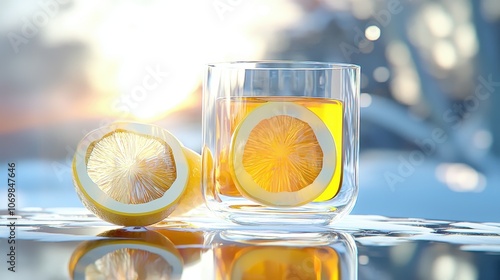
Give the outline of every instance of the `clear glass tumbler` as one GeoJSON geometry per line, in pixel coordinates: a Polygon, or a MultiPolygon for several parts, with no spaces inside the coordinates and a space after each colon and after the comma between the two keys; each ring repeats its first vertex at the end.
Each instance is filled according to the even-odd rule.
{"type": "Polygon", "coordinates": [[[287,61],[256,61],[252,62],[231,62],[208,65],[204,85],[203,100],[202,183],[207,206],[215,213],[238,224],[269,225],[300,224],[325,225],[349,213],[355,204],[358,190],[359,108],[359,85],[360,67],[356,65],[313,62],[287,61]]]}

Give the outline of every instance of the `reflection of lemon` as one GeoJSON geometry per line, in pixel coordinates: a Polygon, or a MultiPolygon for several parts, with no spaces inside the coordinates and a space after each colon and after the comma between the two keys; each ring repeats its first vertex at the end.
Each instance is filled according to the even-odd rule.
{"type": "Polygon", "coordinates": [[[215,174],[213,159],[212,155],[208,147],[204,146],[202,150],[202,176],[203,184],[205,185],[203,189],[204,195],[209,196],[213,196],[215,192],[215,185],[216,185],[214,177],[214,172],[215,174]]]}
{"type": "Polygon", "coordinates": [[[200,231],[196,231],[184,229],[177,229],[159,228],[154,230],[167,238],[175,245],[183,260],[185,265],[193,264],[199,261],[203,250],[204,238],[204,232],[200,231]]]}
{"type": "Polygon", "coordinates": [[[320,279],[336,280],[340,277],[338,256],[334,249],[327,247],[323,248],[307,248],[285,247],[272,246],[268,247],[252,247],[244,249],[236,256],[231,266],[230,279],[271,279],[275,280],[286,279],[309,279],[313,280],[320,279]]]}
{"type": "Polygon", "coordinates": [[[229,164],[231,173],[239,191],[248,198],[264,205],[280,207],[300,206],[310,202],[317,198],[328,186],[334,174],[336,163],[335,143],[331,134],[326,126],[316,114],[303,106],[290,102],[269,102],[258,107],[250,113],[246,117],[235,130],[231,143],[229,164]]]}
{"type": "Polygon", "coordinates": [[[182,146],[180,142],[166,130],[152,125],[122,122],[95,130],[87,135],[79,144],[73,162],[73,177],[77,193],[85,206],[103,220],[120,225],[131,226],[149,225],[162,220],[178,208],[178,215],[201,203],[201,193],[199,189],[201,176],[201,160],[199,155],[182,146]]]}
{"type": "Polygon", "coordinates": [[[231,196],[241,196],[235,185],[231,176],[229,169],[229,149],[226,147],[222,149],[222,150],[219,156],[218,168],[216,170],[216,179],[219,187],[219,191],[222,195],[231,196]]]}
{"type": "MultiPolygon", "coordinates": [[[[218,113],[217,130],[217,135],[224,139],[229,139],[234,132],[238,125],[246,116],[249,112],[261,104],[259,103],[248,100],[242,102],[238,99],[233,99],[229,100],[225,99],[219,99],[216,104],[218,113]]],[[[229,145],[223,144],[218,157],[216,172],[216,179],[218,186],[218,190],[222,195],[231,196],[241,196],[233,181],[229,168],[229,145]]]]}
{"type": "Polygon", "coordinates": [[[99,235],[103,237],[121,238],[119,239],[105,239],[90,241],[86,241],[76,248],[69,262],[69,271],[72,279],[180,279],[183,268],[183,264],[181,256],[172,243],[165,237],[153,231],[142,229],[131,231],[123,229],[109,231],[99,235]]]}

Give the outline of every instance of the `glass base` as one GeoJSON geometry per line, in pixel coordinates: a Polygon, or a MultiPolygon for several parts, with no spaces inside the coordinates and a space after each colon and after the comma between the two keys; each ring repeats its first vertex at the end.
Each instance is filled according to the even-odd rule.
{"type": "Polygon", "coordinates": [[[266,228],[278,228],[293,231],[298,231],[302,230],[311,231],[311,227],[316,227],[327,226],[349,214],[355,204],[355,199],[349,200],[340,205],[336,205],[332,203],[311,203],[297,207],[283,208],[264,206],[250,201],[244,198],[230,198],[221,196],[222,201],[218,201],[211,199],[206,200],[207,207],[216,215],[221,218],[239,225],[254,226],[263,226],[266,228]]]}
{"type": "Polygon", "coordinates": [[[242,225],[258,225],[277,226],[294,225],[301,226],[299,225],[308,226],[324,226],[330,224],[333,218],[331,215],[319,215],[297,214],[281,215],[273,213],[261,214],[263,213],[245,213],[243,214],[239,213],[237,214],[231,213],[226,215],[227,219],[235,223],[242,225]]]}
{"type": "Polygon", "coordinates": [[[279,229],[261,229],[259,228],[239,230],[236,229],[232,230],[227,230],[220,232],[220,236],[223,240],[242,243],[249,245],[260,245],[289,246],[324,246],[332,243],[338,241],[340,237],[338,236],[344,233],[336,232],[326,228],[318,228],[318,230],[312,231],[289,231],[282,227],[279,229]]]}

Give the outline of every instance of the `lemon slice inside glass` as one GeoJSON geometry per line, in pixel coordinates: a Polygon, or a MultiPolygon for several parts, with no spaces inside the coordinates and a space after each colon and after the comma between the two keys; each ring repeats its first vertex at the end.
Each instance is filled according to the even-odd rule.
{"type": "Polygon", "coordinates": [[[256,108],[238,125],[231,140],[230,155],[230,171],[237,188],[245,197],[261,204],[274,207],[292,207],[306,204],[317,198],[328,186],[333,177],[336,164],[336,152],[334,139],[325,124],[315,113],[304,107],[292,102],[269,102],[256,108]]]}
{"type": "Polygon", "coordinates": [[[185,200],[182,196],[188,193],[192,198],[201,191],[193,191],[200,183],[200,169],[201,161],[200,156],[182,146],[180,142],[169,132],[157,126],[145,124],[122,122],[95,130],[84,137],[79,144],[73,160],[73,177],[76,190],[83,204],[101,219],[118,225],[131,226],[149,225],[161,221],[173,212],[181,199],[187,203],[193,204],[201,199],[185,200]]]}

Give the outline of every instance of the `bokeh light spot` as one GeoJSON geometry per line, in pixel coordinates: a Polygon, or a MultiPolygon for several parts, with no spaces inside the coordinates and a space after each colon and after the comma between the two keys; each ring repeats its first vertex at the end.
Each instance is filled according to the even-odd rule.
{"type": "Polygon", "coordinates": [[[362,265],[367,265],[369,262],[369,257],[365,255],[360,255],[358,259],[359,264],[362,265]]]}
{"type": "Polygon", "coordinates": [[[404,104],[409,105],[416,105],[420,100],[420,89],[419,80],[417,75],[414,70],[408,67],[404,67],[397,71],[394,76],[391,80],[391,92],[394,98],[398,101],[404,104]]]}
{"type": "Polygon", "coordinates": [[[400,66],[409,64],[411,60],[410,53],[407,46],[403,43],[400,41],[394,41],[390,43],[389,43],[386,50],[386,56],[389,61],[391,64],[400,66]]]}
{"type": "Polygon", "coordinates": [[[458,192],[480,192],[484,190],[486,183],[486,178],[482,174],[478,172],[467,164],[459,163],[444,163],[439,165],[436,169],[436,176],[438,180],[447,185],[450,190],[458,192]]]}
{"type": "Polygon", "coordinates": [[[427,4],[423,13],[423,17],[426,21],[428,27],[433,36],[440,38],[443,38],[450,35],[453,29],[453,22],[449,14],[445,11],[441,5],[437,4],[427,4]]]}
{"type": "Polygon", "coordinates": [[[381,34],[381,31],[379,27],[374,25],[371,25],[365,29],[365,36],[368,40],[375,41],[379,39],[381,34]]]}
{"type": "Polygon", "coordinates": [[[491,132],[486,130],[480,130],[473,134],[473,142],[474,146],[480,149],[489,149],[493,142],[493,138],[491,132]]]}
{"type": "Polygon", "coordinates": [[[449,41],[445,40],[439,40],[434,46],[432,52],[434,61],[435,61],[437,65],[444,69],[450,69],[454,67],[456,65],[457,61],[457,56],[455,48],[449,41]]]}
{"type": "Polygon", "coordinates": [[[383,83],[383,82],[387,82],[390,77],[390,72],[388,68],[386,67],[378,67],[374,70],[373,75],[374,79],[378,82],[383,83]]]}
{"type": "Polygon", "coordinates": [[[360,107],[368,107],[370,106],[372,102],[372,98],[370,94],[366,93],[361,93],[360,98],[360,107]]]}
{"type": "Polygon", "coordinates": [[[465,24],[459,25],[456,29],[454,33],[454,41],[457,47],[457,51],[462,57],[469,58],[474,56],[477,52],[479,47],[475,30],[472,24],[469,23],[465,24]]]}

